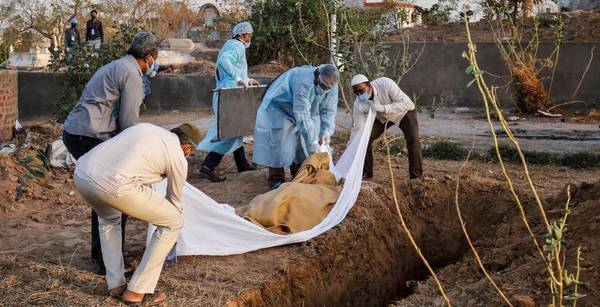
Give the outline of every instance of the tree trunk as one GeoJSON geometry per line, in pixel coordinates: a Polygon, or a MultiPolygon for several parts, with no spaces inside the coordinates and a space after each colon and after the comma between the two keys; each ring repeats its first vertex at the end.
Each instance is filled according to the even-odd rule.
{"type": "Polygon", "coordinates": [[[533,4],[533,0],[525,0],[523,3],[523,13],[525,18],[529,18],[532,16],[534,3],[533,4]]]}
{"type": "Polygon", "coordinates": [[[519,0],[513,0],[514,5],[513,12],[512,16],[513,20],[516,20],[518,12],[518,6],[519,0]]]}

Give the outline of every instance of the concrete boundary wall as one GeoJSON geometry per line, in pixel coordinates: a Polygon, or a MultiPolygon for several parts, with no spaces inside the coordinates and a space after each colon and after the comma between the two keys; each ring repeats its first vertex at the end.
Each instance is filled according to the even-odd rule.
{"type": "MultiPolygon", "coordinates": [[[[421,53],[419,60],[409,73],[399,83],[401,88],[411,97],[418,97],[417,104],[428,105],[434,101],[438,102],[442,99],[454,106],[483,107],[481,96],[476,86],[466,87],[473,78],[465,72],[468,62],[462,57],[462,53],[468,49],[465,43],[422,43],[412,42],[409,48],[409,53],[414,59],[421,53]]],[[[564,43],[561,48],[560,55],[552,88],[551,97],[553,103],[559,103],[578,100],[583,101],[570,107],[580,109],[593,107],[600,108],[600,43],[564,43]],[[585,71],[589,61],[592,48],[595,48],[594,56],[577,94],[573,96],[585,71]]],[[[505,86],[511,79],[510,75],[496,44],[492,43],[476,43],[478,60],[481,69],[487,72],[486,77],[488,84],[501,87],[498,94],[501,103],[506,107],[515,106],[515,92],[512,85],[505,86]]],[[[389,43],[388,54],[393,63],[404,50],[404,43],[389,43]]],[[[541,58],[550,55],[555,47],[553,43],[540,43],[538,53],[541,58]]],[[[363,54],[362,58],[367,60],[368,45],[356,46],[357,60],[359,52],[363,54]]],[[[542,77],[547,90],[550,82],[551,69],[545,69],[542,77]]]]}
{"type": "MultiPolygon", "coordinates": [[[[466,43],[417,43],[410,44],[410,53],[414,56],[422,50],[421,57],[414,67],[400,82],[401,87],[410,97],[418,97],[416,103],[424,106],[442,100],[450,106],[482,107],[481,96],[475,86],[467,87],[472,78],[464,72],[468,65],[462,54],[466,49],[466,43]]],[[[577,100],[584,101],[571,106],[580,109],[595,107],[600,109],[600,43],[564,43],[561,49],[551,97],[555,103],[577,100]],[[588,71],[575,96],[573,95],[589,62],[591,49],[595,47],[595,54],[588,71]]],[[[193,109],[212,108],[212,90],[215,86],[214,76],[194,74],[182,75],[159,74],[152,82],[153,95],[146,100],[147,111],[165,112],[175,109],[193,109]]],[[[19,115],[23,120],[53,116],[54,105],[61,97],[63,84],[60,73],[19,72],[19,115]]],[[[486,77],[491,85],[501,86],[511,79],[495,43],[477,43],[479,61],[481,68],[489,73],[486,77]]],[[[502,88],[498,93],[501,103],[507,108],[515,105],[514,89],[510,85],[502,88]]],[[[543,56],[550,54],[554,48],[553,43],[544,43],[540,45],[539,54],[543,56]]],[[[404,45],[400,43],[390,43],[390,57],[403,51],[404,45]]],[[[274,77],[257,77],[261,83],[267,83],[274,77]]],[[[548,87],[550,71],[545,71],[544,81],[548,87]]],[[[350,88],[345,88],[348,97],[353,98],[350,88]]]]}

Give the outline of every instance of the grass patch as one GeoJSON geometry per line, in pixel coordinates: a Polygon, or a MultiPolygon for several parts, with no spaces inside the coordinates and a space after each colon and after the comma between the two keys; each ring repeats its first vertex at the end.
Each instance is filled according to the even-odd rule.
{"type": "Polygon", "coordinates": [[[467,158],[468,152],[462,145],[456,142],[452,141],[440,141],[435,143],[434,143],[424,149],[423,152],[424,157],[429,158],[441,160],[463,160],[467,158]]]}
{"type": "MultiPolygon", "coordinates": [[[[526,160],[529,164],[536,165],[548,165],[552,164],[579,169],[596,167],[600,167],[600,154],[588,152],[568,153],[554,153],[535,151],[523,151],[526,160]]],[[[520,163],[518,151],[514,148],[508,145],[500,145],[499,149],[502,156],[505,161],[515,163],[520,163]]],[[[496,163],[498,160],[495,147],[490,147],[485,156],[496,163]]]]}

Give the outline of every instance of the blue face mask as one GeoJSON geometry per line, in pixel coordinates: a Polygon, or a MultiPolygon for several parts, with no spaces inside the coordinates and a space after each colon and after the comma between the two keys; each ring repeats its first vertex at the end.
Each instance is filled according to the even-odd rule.
{"type": "Polygon", "coordinates": [[[317,96],[320,96],[324,94],[326,92],[318,85],[316,85],[315,88],[315,92],[317,96]]]}
{"type": "Polygon", "coordinates": [[[250,47],[251,43],[252,42],[245,42],[243,43],[245,48],[248,49],[250,47]]]}
{"type": "Polygon", "coordinates": [[[153,77],[153,73],[155,76],[157,70],[157,67],[155,72],[155,66],[157,65],[157,61],[152,58],[153,60],[152,65],[148,65],[148,66],[147,70],[145,74],[150,77],[153,77]]]}
{"type": "Polygon", "coordinates": [[[152,67],[151,73],[147,75],[151,78],[154,78],[159,70],[160,65],[159,64],[158,60],[155,60],[152,67]]]}
{"type": "Polygon", "coordinates": [[[368,92],[366,92],[362,94],[357,96],[358,100],[362,102],[366,102],[369,101],[370,96],[368,92]]]}

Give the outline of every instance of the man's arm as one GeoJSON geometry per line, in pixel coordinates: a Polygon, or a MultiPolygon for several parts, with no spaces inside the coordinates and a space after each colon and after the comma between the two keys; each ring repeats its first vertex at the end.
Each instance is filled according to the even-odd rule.
{"type": "Polygon", "coordinates": [[[415,106],[411,99],[407,96],[393,80],[386,78],[384,86],[389,98],[391,103],[384,105],[385,111],[384,113],[404,113],[415,109],[415,106]]]}
{"type": "Polygon", "coordinates": [[[245,50],[240,50],[240,48],[235,48],[234,46],[230,46],[230,48],[223,50],[219,57],[217,61],[217,66],[221,69],[218,71],[222,74],[226,74],[234,77],[235,81],[237,82],[241,81],[246,82],[249,80],[243,80],[242,76],[242,72],[234,65],[238,60],[240,55],[240,51],[245,52],[245,50]]]}
{"type": "Polygon", "coordinates": [[[357,98],[354,103],[353,112],[353,123],[352,127],[351,136],[356,135],[354,134],[364,127],[370,107],[368,102],[360,102],[357,98]]]}
{"type": "Polygon", "coordinates": [[[85,41],[88,42],[89,40],[91,28],[91,23],[90,21],[92,20],[88,20],[86,23],[86,28],[85,41]]]}
{"type": "MultiPolygon", "coordinates": [[[[169,157],[170,163],[167,175],[167,184],[166,199],[176,206],[180,211],[182,210],[183,200],[183,187],[186,181],[187,177],[188,166],[187,161],[183,155],[172,154],[173,156],[169,157]]],[[[178,145],[178,148],[173,148],[173,150],[180,150],[178,145]]]]}
{"type": "Polygon", "coordinates": [[[104,41],[103,25],[101,21],[98,21],[99,25],[99,29],[98,29],[100,37],[101,43],[105,42],[104,41]]]}
{"type": "MultiPolygon", "coordinates": [[[[315,124],[310,113],[311,105],[312,101],[310,101],[310,87],[313,86],[311,82],[310,84],[296,84],[293,86],[294,90],[292,101],[292,109],[295,120],[300,133],[303,137],[306,143],[306,146],[309,146],[317,141],[318,137],[314,131],[314,126],[315,124]]],[[[301,80],[296,80],[296,82],[301,82],[301,80]]]]}
{"type": "Polygon", "coordinates": [[[320,109],[320,120],[321,118],[320,133],[322,134],[326,133],[331,136],[334,132],[335,128],[335,120],[337,111],[338,99],[338,94],[339,90],[336,85],[327,95],[326,100],[321,102],[320,109]]]}
{"type": "Polygon", "coordinates": [[[144,95],[144,86],[141,77],[131,75],[127,75],[125,80],[120,84],[124,84],[121,90],[119,116],[118,118],[120,130],[124,130],[138,123],[141,104],[143,103],[144,95]]]}

